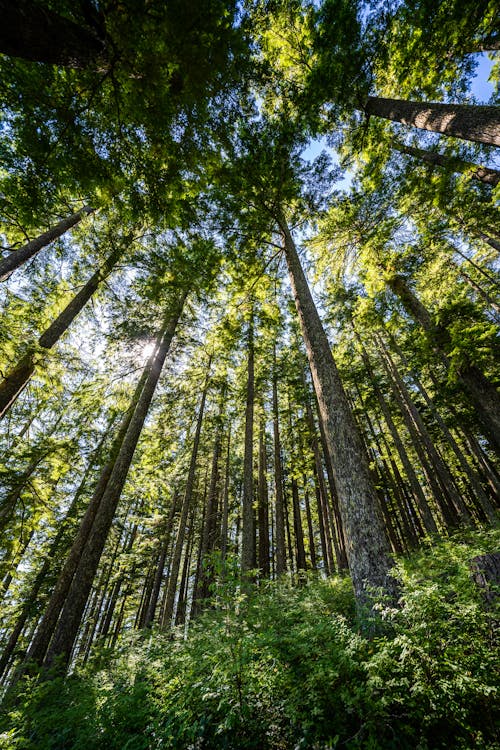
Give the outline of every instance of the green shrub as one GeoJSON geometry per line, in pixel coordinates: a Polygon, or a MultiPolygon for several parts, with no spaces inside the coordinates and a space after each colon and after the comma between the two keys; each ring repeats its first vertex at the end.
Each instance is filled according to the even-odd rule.
{"type": "Polygon", "coordinates": [[[24,682],[1,725],[0,748],[35,750],[75,748],[93,750],[197,749],[264,750],[348,748],[434,750],[441,748],[491,750],[498,746],[495,721],[498,716],[498,662],[494,640],[494,616],[470,578],[469,559],[496,547],[499,533],[490,531],[464,534],[434,544],[399,562],[397,570],[403,585],[402,608],[379,607],[385,625],[374,638],[365,637],[356,624],[351,586],[347,577],[325,581],[307,577],[299,587],[287,581],[262,585],[258,590],[242,588],[234,570],[215,588],[215,607],[207,611],[192,625],[187,640],[180,631],[172,638],[160,633],[129,635],[114,655],[99,654],[92,663],[65,680],[24,682]]]}

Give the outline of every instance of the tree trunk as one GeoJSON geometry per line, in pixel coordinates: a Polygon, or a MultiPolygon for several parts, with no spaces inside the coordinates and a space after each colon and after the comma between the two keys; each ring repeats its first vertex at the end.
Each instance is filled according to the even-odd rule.
{"type": "Polygon", "coordinates": [[[181,578],[178,595],[178,600],[175,618],[175,625],[178,626],[185,623],[186,617],[189,572],[191,564],[194,542],[194,527],[196,511],[196,507],[193,506],[191,514],[185,547],[181,578]]]}
{"type": "Polygon", "coordinates": [[[228,431],[226,457],[225,477],[222,504],[221,518],[220,541],[221,557],[224,561],[227,554],[229,501],[230,464],[231,431],[231,424],[228,431]]]}
{"type": "Polygon", "coordinates": [[[364,108],[365,114],[384,118],[418,128],[476,142],[500,146],[500,108],[495,106],[480,105],[449,104],[403,100],[369,96],[364,108]]]}
{"type": "Polygon", "coordinates": [[[480,478],[469,464],[464,454],[454,438],[436,406],[424,387],[417,374],[411,370],[404,354],[395,340],[391,337],[391,345],[397,353],[407,370],[410,370],[411,376],[415,384],[422,395],[436,422],[439,426],[446,440],[456,456],[464,475],[467,479],[472,489],[473,495],[479,504],[487,520],[492,523],[496,523],[496,516],[495,509],[481,486],[480,478]]]}
{"type": "Polygon", "coordinates": [[[223,407],[221,403],[218,416],[212,456],[212,461],[205,516],[202,529],[200,548],[200,565],[198,571],[197,585],[193,597],[198,609],[201,604],[201,600],[206,600],[209,596],[209,588],[214,576],[213,565],[207,561],[207,557],[215,549],[217,517],[219,477],[219,462],[222,438],[222,416],[223,407]]]}
{"type": "Polygon", "coordinates": [[[454,157],[443,155],[436,152],[417,148],[406,145],[393,140],[391,147],[400,152],[417,158],[434,166],[439,166],[453,172],[463,173],[467,174],[472,178],[494,187],[500,182],[500,171],[490,168],[485,167],[454,157]]]}
{"type": "Polygon", "coordinates": [[[89,476],[94,467],[95,461],[99,457],[115,418],[113,418],[94,451],[81,481],[72,501],[65,518],[59,525],[56,535],[50,544],[49,550],[44,556],[42,565],[36,576],[27,596],[23,601],[22,607],[17,617],[14,627],[0,659],[0,677],[2,676],[13,654],[20,636],[28,619],[32,613],[39,593],[44,583],[53,561],[58,559],[61,555],[60,546],[71,522],[75,517],[79,508],[80,499],[84,491],[89,476]]]}
{"type": "Polygon", "coordinates": [[[173,521],[177,508],[178,501],[177,492],[174,492],[171,506],[166,525],[163,534],[163,540],[160,548],[160,552],[150,598],[146,612],[143,625],[144,628],[151,626],[154,620],[158,600],[164,573],[165,562],[172,532],[173,521]]]}
{"type": "Polygon", "coordinates": [[[260,573],[262,577],[268,578],[270,574],[269,522],[269,511],[267,477],[267,460],[265,426],[265,421],[263,417],[261,420],[259,434],[259,463],[258,486],[258,493],[259,503],[258,508],[259,550],[259,565],[260,573]]]}
{"type": "Polygon", "coordinates": [[[122,253],[122,249],[115,249],[105,262],[101,268],[97,270],[40,337],[36,345],[30,347],[17,363],[6,375],[0,385],[0,419],[3,417],[27,384],[37,366],[40,356],[37,351],[38,347],[45,349],[50,349],[54,346],[96,291],[101,281],[108,276],[122,253]]]}
{"type": "MultiPolygon", "coordinates": [[[[461,496],[456,487],[448,468],[439,454],[418,410],[415,405],[402,378],[389,353],[381,337],[377,336],[380,347],[381,357],[392,387],[395,397],[401,408],[409,417],[408,426],[416,431],[417,435],[423,446],[426,457],[431,461],[432,473],[429,478],[434,482],[435,495],[437,500],[441,493],[437,490],[436,479],[441,487],[445,497],[452,504],[452,514],[448,516],[447,520],[450,525],[456,523],[454,516],[466,521],[470,520],[470,513],[463,501],[461,496]]],[[[442,505],[443,512],[446,518],[445,505],[442,505]]]]}
{"type": "Polygon", "coordinates": [[[97,512],[116,459],[146,380],[154,354],[153,353],[137,385],[128,410],[123,419],[110,452],[110,457],[103,469],[89,504],[81,522],[76,536],[50,598],[48,605],[28,651],[28,659],[41,665],[45,656],[68,591],[97,512]]]}
{"type": "MultiPolygon", "coordinates": [[[[486,436],[495,450],[500,456],[500,398],[497,390],[491,381],[473,364],[464,364],[457,372],[458,377],[472,404],[475,408],[476,416],[486,436]]],[[[449,343],[449,335],[446,329],[438,328],[433,322],[430,314],[425,307],[411,290],[405,278],[398,273],[387,280],[387,284],[400,299],[407,312],[422,326],[435,350],[443,355],[448,366],[448,356],[447,347],[449,343]]]]}
{"type": "Polygon", "coordinates": [[[101,57],[105,57],[105,48],[101,37],[103,32],[96,23],[98,34],[93,32],[31,0],[0,0],[0,16],[2,20],[0,39],[0,53],[34,62],[39,62],[76,68],[83,68],[95,62],[101,57]]]}
{"type": "Polygon", "coordinates": [[[178,529],[171,562],[167,589],[162,617],[162,626],[167,628],[171,626],[181,558],[187,522],[192,500],[195,482],[197,461],[201,432],[210,372],[211,360],[209,360],[206,379],[202,394],[199,408],[188,473],[181,510],[178,529]]]}
{"type": "Polygon", "coordinates": [[[306,570],[306,561],[304,544],[303,531],[299,494],[297,481],[293,476],[291,481],[292,495],[292,500],[293,520],[296,554],[296,564],[297,570],[306,570]]]}
{"type": "Polygon", "coordinates": [[[275,552],[276,560],[276,576],[278,577],[286,572],[285,524],[284,509],[283,480],[281,457],[281,445],[279,425],[278,393],[277,386],[276,355],[274,351],[273,394],[273,425],[274,447],[274,468],[275,490],[275,502],[276,548],[275,552]]]}
{"type": "Polygon", "coordinates": [[[309,541],[309,550],[312,570],[317,571],[317,563],[314,532],[308,489],[307,491],[306,479],[304,476],[304,501],[305,507],[309,541]]]}
{"type": "Polygon", "coordinates": [[[489,234],[478,229],[472,229],[466,228],[465,232],[466,231],[470,231],[472,235],[488,244],[498,252],[500,252],[500,241],[489,234]]]}
{"type": "Polygon", "coordinates": [[[313,300],[289,229],[284,217],[281,213],[278,218],[284,241],[284,247],[293,293],[323,422],[329,451],[332,457],[335,481],[346,539],[348,561],[358,607],[362,610],[370,601],[370,586],[381,587],[390,595],[396,595],[396,585],[389,572],[392,564],[386,535],[377,496],[370,477],[367,458],[333,359],[328,340],[313,300]]]}
{"type": "Polygon", "coordinates": [[[67,665],[75,639],[77,635],[83,613],[116,510],[145,420],[173,337],[188,293],[184,292],[176,300],[167,316],[158,340],[158,345],[149,371],[104,491],[93,523],[74,574],[58,624],[44,663],[49,666],[58,658],[61,664],[67,665]]]}
{"type": "MultiPolygon", "coordinates": [[[[324,503],[325,525],[329,551],[333,542],[337,564],[339,571],[348,570],[345,536],[339,506],[333,471],[332,461],[327,445],[325,429],[321,419],[317,397],[315,400],[317,412],[321,447],[328,483],[329,494],[326,489],[321,459],[319,456],[318,470],[317,474],[324,503]]],[[[331,564],[331,572],[334,572],[333,558],[331,564]]]]}
{"type": "Polygon", "coordinates": [[[242,533],[241,565],[243,574],[254,568],[255,548],[254,513],[253,507],[254,493],[253,468],[253,432],[254,410],[254,331],[253,310],[248,324],[247,343],[248,358],[247,369],[246,407],[245,420],[245,441],[243,475],[242,533]]]}
{"type": "MultiPolygon", "coordinates": [[[[11,273],[25,263],[35,255],[44,247],[48,245],[56,239],[64,234],[71,228],[80,222],[84,218],[95,210],[89,206],[85,206],[84,208],[58,223],[56,226],[32,240],[20,248],[15,250],[11,250],[7,256],[0,260],[0,281],[4,281],[9,278],[11,273]]],[[[2,0],[0,0],[0,5],[2,4],[2,0]]]]}
{"type": "Polygon", "coordinates": [[[425,528],[428,533],[437,533],[438,530],[430,508],[424,493],[394,422],[387,403],[379,387],[371,366],[369,358],[365,348],[361,341],[359,334],[355,333],[356,337],[361,347],[361,353],[364,365],[367,371],[385,421],[393,440],[394,444],[399,455],[407,478],[410,484],[413,494],[421,515],[425,528]]]}

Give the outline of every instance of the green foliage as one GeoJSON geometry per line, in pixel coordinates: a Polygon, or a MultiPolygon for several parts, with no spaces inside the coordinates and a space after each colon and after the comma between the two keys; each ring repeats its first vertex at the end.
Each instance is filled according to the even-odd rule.
{"type": "Polygon", "coordinates": [[[100,654],[93,663],[65,680],[40,683],[32,680],[23,684],[0,729],[0,748],[34,750],[74,748],[145,750],[149,748],[349,748],[492,749],[496,746],[495,715],[497,708],[497,659],[494,647],[493,614],[470,578],[470,559],[493,549],[498,542],[498,530],[468,532],[439,542],[399,562],[397,569],[403,583],[402,608],[380,612],[389,625],[384,634],[368,640],[356,628],[349,578],[307,579],[298,587],[285,580],[261,586],[257,592],[241,586],[234,559],[227,566],[216,565],[219,581],[213,586],[214,606],[193,624],[187,638],[179,631],[173,639],[160,634],[124,639],[117,655],[100,654]]]}

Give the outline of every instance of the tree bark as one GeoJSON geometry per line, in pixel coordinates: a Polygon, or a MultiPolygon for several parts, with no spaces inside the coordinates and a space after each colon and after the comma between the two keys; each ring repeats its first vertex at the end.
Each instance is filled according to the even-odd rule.
{"type": "Polygon", "coordinates": [[[361,353],[364,365],[370,377],[371,383],[381,410],[397,451],[399,455],[407,478],[410,484],[411,489],[420,512],[425,528],[428,533],[437,533],[438,530],[430,508],[424,493],[393,420],[388,406],[375,378],[367,352],[357,332],[355,332],[356,337],[361,347],[361,353]]]}
{"type": "MultiPolygon", "coordinates": [[[[333,542],[337,564],[339,571],[348,570],[348,563],[346,549],[345,535],[340,512],[336,487],[334,478],[332,461],[327,445],[325,429],[320,415],[319,404],[316,397],[315,401],[318,419],[318,423],[321,447],[328,483],[329,492],[326,491],[321,456],[319,460],[317,473],[324,503],[325,525],[327,537],[328,549],[330,550],[333,542]]],[[[331,559],[331,572],[334,573],[334,563],[331,559]]]]}
{"type": "Polygon", "coordinates": [[[57,658],[61,665],[67,665],[75,639],[77,635],[83,613],[116,510],[145,420],[173,337],[188,293],[183,292],[173,304],[167,315],[158,340],[158,345],[149,371],[100,502],[99,507],[73,577],[53,639],[46,656],[44,664],[49,667],[57,658]]]}
{"type": "Polygon", "coordinates": [[[153,623],[164,573],[165,562],[172,532],[173,521],[177,508],[178,501],[177,496],[177,492],[174,492],[171,506],[166,525],[163,534],[163,540],[160,548],[160,552],[151,594],[145,616],[143,626],[145,628],[150,627],[153,623]]]}
{"type": "Polygon", "coordinates": [[[230,465],[231,430],[231,424],[228,431],[226,456],[225,477],[222,504],[221,517],[220,540],[221,557],[224,562],[227,554],[228,530],[229,500],[230,465]]]}
{"type": "Polygon", "coordinates": [[[94,452],[72,501],[67,513],[50,545],[49,549],[44,556],[42,565],[32,584],[27,597],[23,598],[22,607],[17,617],[14,627],[0,658],[0,677],[2,676],[13,654],[20,636],[28,619],[32,613],[39,593],[49,572],[52,562],[61,556],[60,546],[71,522],[75,517],[79,508],[80,499],[84,491],[89,476],[94,467],[95,461],[99,457],[115,418],[113,418],[107,428],[94,452]]]}
{"type": "Polygon", "coordinates": [[[481,486],[480,478],[469,464],[465,456],[448,428],[435,404],[420,380],[417,374],[411,370],[404,354],[395,340],[391,337],[391,345],[397,353],[405,366],[410,371],[413,381],[422,395],[436,422],[439,426],[446,440],[456,456],[464,475],[467,479],[472,489],[473,496],[479,504],[487,520],[492,523],[496,523],[496,517],[495,508],[481,486]]]}
{"type": "Polygon", "coordinates": [[[500,35],[493,33],[471,45],[471,48],[467,50],[466,54],[474,54],[478,53],[483,52],[495,51],[500,49],[500,35]]]}
{"type": "Polygon", "coordinates": [[[259,463],[258,486],[258,493],[259,503],[258,507],[259,553],[259,567],[261,576],[268,578],[270,574],[269,522],[268,486],[267,485],[267,457],[266,446],[265,423],[263,417],[261,420],[259,434],[259,463]]]}
{"type": "Polygon", "coordinates": [[[40,356],[37,351],[39,347],[43,349],[51,349],[66,331],[95,292],[102,280],[108,276],[122,253],[122,248],[113,251],[101,268],[96,271],[82,288],[73,298],[64,309],[38,339],[36,346],[31,346],[28,350],[10,370],[0,384],[0,419],[5,415],[29,381],[36,368],[40,356]]]}
{"type": "Polygon", "coordinates": [[[113,468],[116,459],[144,385],[152,359],[152,355],[137,385],[128,410],[123,419],[110,452],[110,457],[101,472],[97,485],[81,522],[75,538],[59,576],[41,621],[28,651],[27,659],[42,664],[76,569],[96,515],[105,489],[113,468]]]}
{"type": "MultiPolygon", "coordinates": [[[[415,405],[402,378],[389,353],[381,337],[377,335],[383,364],[390,381],[390,385],[404,415],[408,415],[408,425],[411,431],[415,431],[424,448],[426,458],[430,459],[432,471],[428,478],[433,482],[436,499],[441,495],[437,488],[436,479],[439,484],[445,497],[451,504],[452,513],[447,518],[448,524],[452,526],[460,519],[466,521],[470,520],[470,513],[463,501],[461,496],[456,487],[448,468],[439,454],[418,410],[415,405]]],[[[446,506],[442,504],[443,514],[447,517],[446,506]]]]}
{"type": "Polygon", "coordinates": [[[452,157],[440,154],[434,151],[425,150],[403,144],[393,140],[391,147],[398,151],[426,162],[434,166],[439,166],[454,172],[463,173],[467,174],[472,178],[494,187],[500,182],[500,171],[468,162],[456,157],[452,157]]]}
{"type": "MultiPolygon", "coordinates": [[[[500,398],[497,390],[493,383],[474,364],[464,364],[457,372],[458,379],[469,398],[481,427],[492,446],[500,456],[500,398]]],[[[448,331],[435,325],[429,312],[416,296],[410,288],[406,279],[399,273],[387,279],[387,284],[400,299],[407,312],[421,325],[434,349],[443,355],[446,365],[449,366],[447,348],[450,339],[448,331]]]]}
{"type": "Polygon", "coordinates": [[[419,102],[369,96],[367,100],[364,109],[365,114],[395,121],[414,127],[463,139],[486,144],[500,146],[500,108],[495,106],[481,105],[448,104],[429,102],[419,102]]]}
{"type": "Polygon", "coordinates": [[[179,524],[172,557],[165,601],[162,616],[162,627],[170,627],[172,619],[183,545],[188,517],[191,505],[195,482],[198,453],[208,385],[211,360],[209,360],[206,379],[202,394],[199,408],[188,473],[181,509],[179,524]]]}
{"type": "Polygon", "coordinates": [[[280,438],[276,362],[276,354],[274,351],[273,394],[273,425],[274,447],[274,469],[275,491],[275,526],[276,548],[275,552],[276,560],[276,576],[278,577],[286,572],[285,524],[283,486],[283,479],[281,459],[281,442],[280,438]]]}
{"type": "Polygon", "coordinates": [[[222,413],[223,407],[221,402],[218,416],[212,456],[210,483],[208,490],[206,509],[202,530],[200,549],[200,565],[198,571],[197,585],[193,595],[198,607],[202,604],[200,600],[206,600],[209,596],[209,587],[214,577],[213,566],[206,558],[215,549],[216,534],[219,480],[219,462],[222,438],[222,413]]]}
{"type": "Polygon", "coordinates": [[[306,480],[304,476],[304,485],[305,489],[304,494],[304,501],[305,507],[309,541],[309,551],[312,570],[317,571],[317,563],[314,532],[311,509],[309,498],[309,493],[307,489],[306,480]]]}
{"type": "Polygon", "coordinates": [[[30,0],[0,0],[0,16],[2,20],[0,36],[0,52],[7,55],[21,58],[26,60],[76,68],[84,68],[105,56],[104,42],[97,34],[60,15],[30,0]]]}
{"type": "MultiPolygon", "coordinates": [[[[95,210],[89,206],[85,206],[84,208],[58,223],[56,226],[32,240],[25,245],[18,249],[10,251],[8,255],[0,260],[0,281],[4,281],[10,277],[11,273],[29,260],[43,248],[65,233],[71,228],[77,224],[85,217],[92,213],[95,210]]],[[[0,0],[0,5],[3,5],[2,0],[0,0]]]]}
{"type": "Polygon", "coordinates": [[[252,310],[248,325],[247,340],[247,350],[248,354],[247,371],[246,405],[245,422],[245,441],[243,475],[242,533],[241,567],[244,575],[254,567],[255,553],[255,533],[253,504],[254,496],[253,465],[253,432],[254,410],[254,323],[252,310]]]}
{"type": "Polygon", "coordinates": [[[295,541],[296,557],[296,564],[297,570],[306,570],[306,561],[304,544],[303,531],[299,494],[297,481],[293,476],[291,481],[292,495],[292,499],[293,521],[295,541]]]}
{"type": "Polygon", "coordinates": [[[389,572],[392,564],[386,535],[377,496],[370,477],[368,463],[359,433],[355,424],[330,348],[329,343],[310,292],[291,234],[283,214],[279,213],[278,220],[283,236],[285,253],[295,302],[327,439],[328,449],[332,457],[335,481],[347,545],[347,554],[357,602],[360,612],[370,601],[370,587],[380,587],[391,596],[396,595],[396,584],[389,572]]]}

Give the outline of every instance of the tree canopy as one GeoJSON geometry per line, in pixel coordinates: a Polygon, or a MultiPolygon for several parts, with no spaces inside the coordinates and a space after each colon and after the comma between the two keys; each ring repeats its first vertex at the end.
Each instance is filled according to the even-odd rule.
{"type": "MultiPolygon", "coordinates": [[[[50,732],[39,709],[45,689],[56,706],[58,684],[65,695],[82,689],[103,670],[117,693],[128,653],[138,687],[151,679],[146,642],[167,655],[159,684],[172,711],[172,736],[153,709],[147,713],[156,728],[142,746],[186,747],[263,747],[432,747],[494,748],[493,712],[480,722],[495,665],[486,652],[496,558],[491,553],[500,496],[500,400],[498,391],[500,114],[498,103],[498,14],[494,2],[321,0],[178,1],[142,0],[0,0],[0,239],[0,588],[0,672],[6,709],[5,735],[19,747],[71,747],[88,741],[73,728],[67,744],[50,732]],[[478,627],[476,650],[466,654],[465,635],[451,657],[425,651],[430,675],[416,675],[429,595],[429,644],[439,651],[447,616],[455,634],[478,627]],[[430,690],[434,671],[452,681],[453,715],[436,741],[447,690],[430,690]],[[433,554],[445,572],[447,553],[456,557],[456,601],[433,567],[433,554]],[[221,678],[210,677],[213,695],[197,693],[208,649],[221,678]],[[479,561],[482,583],[474,589],[466,574],[468,544],[479,561]],[[187,683],[174,702],[175,663],[186,666],[187,683]],[[421,690],[408,704],[408,725],[403,727],[405,681],[421,690]],[[313,714],[300,707],[298,684],[304,675],[313,714]],[[190,718],[207,701],[200,724],[181,719],[183,700],[190,718]],[[268,730],[254,717],[260,690],[268,730]],[[447,673],[462,661],[463,690],[447,673]],[[386,724],[378,739],[371,729],[378,714],[386,724]],[[424,567],[421,589],[412,572],[419,559],[424,567]],[[350,715],[336,724],[324,717],[337,710],[350,715]],[[330,653],[315,666],[311,651],[324,648],[330,653]],[[381,682],[389,681],[387,705],[381,682]]],[[[96,698],[101,725],[107,699],[96,698]]],[[[73,696],[88,717],[90,702],[73,696]]],[[[116,747],[127,745],[117,729],[116,747]]]]}

